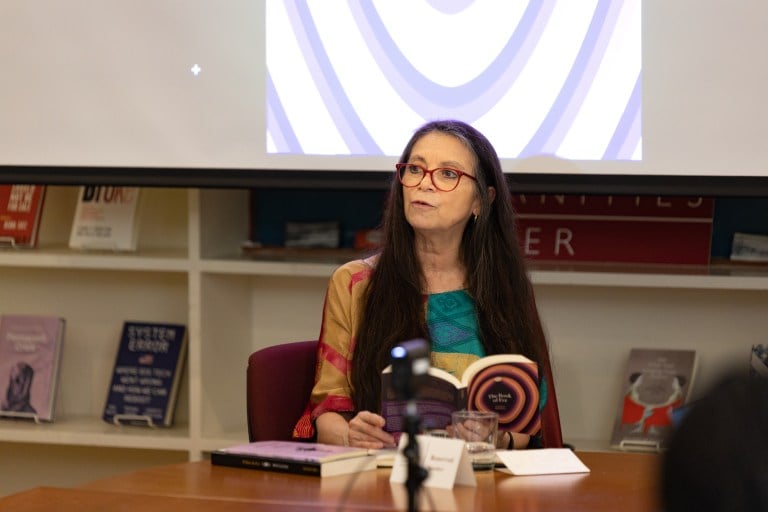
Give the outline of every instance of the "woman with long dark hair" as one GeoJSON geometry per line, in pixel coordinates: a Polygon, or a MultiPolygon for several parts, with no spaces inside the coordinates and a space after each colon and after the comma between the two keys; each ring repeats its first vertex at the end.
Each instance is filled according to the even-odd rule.
{"type": "MultiPolygon", "coordinates": [[[[381,370],[390,363],[390,349],[407,339],[424,338],[430,342],[432,365],[453,373],[458,379],[471,362],[488,354],[521,353],[548,370],[548,353],[533,294],[516,233],[510,193],[496,151],[483,134],[462,121],[446,120],[429,122],[414,133],[397,164],[383,217],[384,242],[381,250],[369,258],[348,262],[335,271],[329,283],[323,314],[315,387],[309,404],[294,433],[296,438],[316,438],[320,442],[372,448],[393,447],[394,437],[383,430],[384,420],[379,414],[381,394],[381,370]]],[[[540,436],[501,432],[496,446],[519,448],[540,445],[540,436]]],[[[545,379],[541,378],[542,404],[546,401],[545,379]]]]}

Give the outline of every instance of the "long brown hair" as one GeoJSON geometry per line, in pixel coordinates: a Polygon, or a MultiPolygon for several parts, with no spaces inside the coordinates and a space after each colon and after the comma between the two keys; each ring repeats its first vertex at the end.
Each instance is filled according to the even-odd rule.
{"type": "MultiPolygon", "coordinates": [[[[467,270],[468,292],[475,302],[480,338],[487,354],[520,353],[540,363],[547,353],[531,285],[517,239],[510,192],[495,150],[485,136],[466,123],[454,120],[431,121],[418,129],[407,144],[399,161],[408,162],[414,143],[428,133],[439,132],[451,135],[462,141],[475,156],[476,189],[482,206],[477,218],[467,222],[460,247],[460,257],[467,270]],[[489,194],[489,187],[495,187],[495,201],[489,194]]],[[[352,361],[351,382],[356,410],[379,411],[381,392],[379,373],[389,363],[391,349],[398,343],[418,337],[429,340],[424,311],[423,278],[415,250],[415,233],[405,219],[402,187],[394,174],[382,220],[385,241],[365,295],[365,301],[352,361]]]]}

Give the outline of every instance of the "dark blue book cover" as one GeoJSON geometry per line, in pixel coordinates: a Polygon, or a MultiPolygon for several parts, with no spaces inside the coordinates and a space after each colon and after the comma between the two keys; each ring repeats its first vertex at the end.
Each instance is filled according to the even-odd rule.
{"type": "Polygon", "coordinates": [[[155,426],[172,426],[175,406],[183,365],[186,358],[187,338],[186,326],[178,324],[126,321],[123,327],[109,390],[103,416],[104,421],[117,424],[131,424],[155,426]]]}

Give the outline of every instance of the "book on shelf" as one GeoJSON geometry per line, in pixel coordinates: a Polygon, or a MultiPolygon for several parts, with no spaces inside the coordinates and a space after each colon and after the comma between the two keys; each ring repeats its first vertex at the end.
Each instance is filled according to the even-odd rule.
{"type": "Polygon", "coordinates": [[[0,400],[0,416],[28,419],[50,422],[54,420],[54,416],[60,363],[65,331],[65,319],[57,316],[5,314],[0,316],[0,387],[3,391],[0,400]]]}
{"type": "Polygon", "coordinates": [[[79,190],[69,241],[69,247],[75,249],[87,249],[125,251],[133,251],[137,248],[140,187],[82,186],[79,190]]]}
{"type": "Polygon", "coordinates": [[[211,463],[215,465],[254,469],[268,471],[326,477],[362,472],[377,469],[377,454],[367,449],[296,441],[258,441],[217,450],[211,451],[211,463]]]}
{"type": "Polygon", "coordinates": [[[301,222],[289,221],[285,223],[285,246],[291,248],[339,248],[341,229],[339,221],[313,222],[301,222]]]}
{"type": "Polygon", "coordinates": [[[38,185],[28,185],[15,184],[11,185],[0,185],[0,245],[8,245],[14,247],[36,247],[39,227],[45,195],[46,186],[38,185]]]}
{"type": "MultiPolygon", "coordinates": [[[[470,364],[463,373],[461,380],[441,369],[430,367],[428,375],[418,389],[418,396],[414,399],[424,430],[444,430],[451,422],[451,412],[464,409],[496,412],[499,416],[499,430],[529,434],[535,434],[540,430],[539,389],[538,365],[524,356],[517,354],[499,354],[482,357],[470,364]]],[[[391,365],[382,371],[382,403],[381,412],[386,422],[384,429],[393,434],[405,431],[406,400],[398,399],[392,387],[392,370],[391,365]]]]}
{"type": "Polygon", "coordinates": [[[629,355],[623,381],[624,388],[614,423],[611,440],[611,448],[630,451],[660,451],[665,448],[666,440],[674,425],[673,421],[676,413],[687,404],[696,373],[697,363],[697,353],[693,350],[659,349],[632,348],[629,355]]]}
{"type": "Polygon", "coordinates": [[[756,344],[751,346],[750,357],[749,375],[756,377],[768,377],[768,344],[756,344]]]}
{"type": "Polygon", "coordinates": [[[167,427],[172,425],[187,348],[187,327],[180,324],[126,321],[123,325],[102,419],[108,423],[167,427]]]}
{"type": "Polygon", "coordinates": [[[756,262],[768,263],[768,235],[761,234],[734,232],[730,257],[731,261],[756,262]]]}

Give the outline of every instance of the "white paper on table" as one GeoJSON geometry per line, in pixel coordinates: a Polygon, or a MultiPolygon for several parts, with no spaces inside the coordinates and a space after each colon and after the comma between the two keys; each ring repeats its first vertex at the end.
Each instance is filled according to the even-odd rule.
{"type": "Polygon", "coordinates": [[[504,468],[497,468],[497,470],[515,475],[539,475],[550,474],[583,473],[590,472],[589,468],[582,462],[572,450],[567,448],[550,448],[546,449],[514,450],[497,450],[497,456],[505,466],[504,468]]]}

